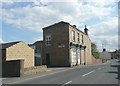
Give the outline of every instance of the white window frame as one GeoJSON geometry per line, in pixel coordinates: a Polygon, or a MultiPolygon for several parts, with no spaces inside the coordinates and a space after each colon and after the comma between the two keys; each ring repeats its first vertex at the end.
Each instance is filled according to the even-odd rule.
{"type": "Polygon", "coordinates": [[[50,46],[51,44],[50,43],[51,39],[51,35],[46,35],[45,38],[45,42],[46,46],[50,46]]]}
{"type": "Polygon", "coordinates": [[[75,42],[75,31],[72,30],[72,41],[75,42]]]}

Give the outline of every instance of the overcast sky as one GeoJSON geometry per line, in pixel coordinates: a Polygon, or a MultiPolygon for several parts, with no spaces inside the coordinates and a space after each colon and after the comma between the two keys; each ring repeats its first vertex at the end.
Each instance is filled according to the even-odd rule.
{"type": "Polygon", "coordinates": [[[2,16],[0,18],[1,22],[0,23],[2,29],[0,29],[0,35],[1,33],[0,40],[2,42],[8,42],[21,40],[27,43],[33,43],[38,40],[42,40],[43,39],[42,34],[43,36],[42,29],[42,28],[55,23],[62,21],[68,22],[72,25],[76,25],[78,29],[82,30],[83,31],[85,25],[87,25],[88,30],[89,28],[89,33],[90,39],[98,45],[98,49],[101,50],[102,50],[102,44],[109,52],[118,48],[118,1],[120,0],[24,0],[24,2],[21,1],[23,0],[2,0],[4,1],[0,2],[0,14],[2,14],[2,16]]]}

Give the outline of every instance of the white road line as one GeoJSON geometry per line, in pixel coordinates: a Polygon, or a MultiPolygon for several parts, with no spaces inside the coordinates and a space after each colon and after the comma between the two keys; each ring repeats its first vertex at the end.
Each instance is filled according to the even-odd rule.
{"type": "Polygon", "coordinates": [[[49,71],[53,71],[51,70],[46,70],[49,71]]]}
{"type": "Polygon", "coordinates": [[[90,74],[94,72],[96,70],[92,70],[94,71],[91,71],[81,76],[83,77],[90,74]]]}
{"type": "Polygon", "coordinates": [[[68,81],[70,82],[65,83],[65,84],[69,84],[73,81],[68,81]]]}
{"type": "Polygon", "coordinates": [[[68,81],[68,82],[62,85],[63,86],[64,86],[71,83],[73,81],[68,81]]]}
{"type": "Polygon", "coordinates": [[[98,70],[99,70],[103,68],[98,68],[98,70]]]}

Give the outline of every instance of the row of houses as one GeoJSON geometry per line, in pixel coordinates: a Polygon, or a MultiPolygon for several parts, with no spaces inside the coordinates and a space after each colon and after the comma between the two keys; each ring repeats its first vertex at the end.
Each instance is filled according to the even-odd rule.
{"type": "Polygon", "coordinates": [[[111,59],[120,59],[120,48],[118,51],[117,49],[114,51],[109,53],[111,53],[111,59]]]}
{"type": "Polygon", "coordinates": [[[104,47],[102,52],[100,52],[100,56],[99,56],[102,60],[102,62],[104,62],[108,61],[112,59],[118,59],[119,61],[120,57],[120,48],[118,51],[117,49],[111,52],[110,51],[108,52],[104,47]]]}
{"type": "Polygon", "coordinates": [[[54,66],[70,66],[86,64],[92,64],[91,46],[91,41],[88,35],[88,30],[86,26],[85,25],[84,32],[80,30],[74,25],[72,25],[66,22],[62,21],[57,23],[56,23],[52,25],[48,26],[44,28],[43,29],[43,41],[38,41],[32,44],[28,44],[28,45],[23,42],[19,41],[18,42],[14,42],[2,44],[2,59],[3,61],[7,60],[24,59],[24,67],[28,67],[41,65],[54,66]]]}

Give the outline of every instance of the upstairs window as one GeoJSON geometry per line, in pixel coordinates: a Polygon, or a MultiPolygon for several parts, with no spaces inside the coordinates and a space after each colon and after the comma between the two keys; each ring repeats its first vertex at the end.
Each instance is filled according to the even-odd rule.
{"type": "Polygon", "coordinates": [[[51,41],[51,36],[49,35],[45,37],[46,42],[47,41],[51,41]]]}
{"type": "Polygon", "coordinates": [[[45,36],[45,42],[46,46],[50,46],[51,45],[50,41],[51,43],[51,37],[52,36],[49,35],[45,36]]]}
{"type": "Polygon", "coordinates": [[[82,34],[82,44],[84,44],[84,39],[82,34]]]}
{"type": "Polygon", "coordinates": [[[77,34],[77,39],[79,43],[80,41],[80,36],[78,32],[77,34]]]}
{"type": "Polygon", "coordinates": [[[72,41],[76,42],[75,41],[75,31],[72,31],[72,41]]]}

